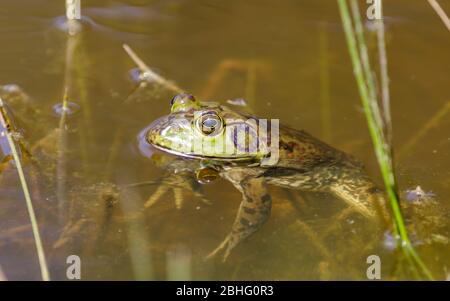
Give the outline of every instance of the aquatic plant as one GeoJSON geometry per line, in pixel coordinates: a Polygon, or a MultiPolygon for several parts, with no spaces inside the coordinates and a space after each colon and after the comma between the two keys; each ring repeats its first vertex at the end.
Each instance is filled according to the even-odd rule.
{"type": "Polygon", "coordinates": [[[399,243],[397,245],[411,265],[413,273],[420,278],[420,273],[428,279],[433,279],[432,275],[419,256],[413,247],[409,238],[401,211],[400,203],[394,171],[393,162],[392,142],[391,126],[389,89],[388,84],[387,61],[384,37],[384,29],[381,11],[381,20],[376,20],[377,24],[377,30],[378,48],[380,64],[382,100],[383,107],[381,109],[375,88],[376,86],[375,78],[370,65],[368,52],[365,42],[363,28],[358,5],[356,0],[350,0],[352,14],[351,14],[346,0],[337,0],[340,12],[345,35],[354,73],[373,145],[380,169],[386,191],[389,199],[394,221],[394,230],[399,243]]]}

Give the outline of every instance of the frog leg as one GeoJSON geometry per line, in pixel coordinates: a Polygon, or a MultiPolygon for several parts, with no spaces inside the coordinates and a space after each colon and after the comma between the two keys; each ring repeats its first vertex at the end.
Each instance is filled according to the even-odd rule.
{"type": "Polygon", "coordinates": [[[217,248],[210,253],[206,258],[208,259],[217,255],[220,251],[224,250],[223,261],[225,261],[229,255],[231,250],[235,247],[242,241],[260,228],[269,218],[271,209],[271,198],[267,191],[264,178],[261,177],[257,178],[252,177],[239,183],[233,183],[236,188],[242,193],[243,197],[231,231],[217,248]]]}
{"type": "Polygon", "coordinates": [[[144,205],[145,208],[148,208],[152,206],[169,190],[169,186],[167,185],[161,184],[163,185],[159,185],[157,189],[147,200],[144,205]]]}
{"type": "MultiPolygon", "coordinates": [[[[346,169],[344,168],[334,184],[333,183],[330,187],[331,192],[345,202],[352,208],[367,218],[373,220],[379,218],[384,222],[387,223],[389,215],[386,209],[387,201],[382,191],[378,189],[371,179],[366,175],[364,171],[356,169],[346,169]]],[[[350,210],[347,212],[351,212],[351,208],[350,210]]]]}
{"type": "MultiPolygon", "coordinates": [[[[206,198],[201,191],[200,186],[191,176],[182,174],[170,174],[163,177],[161,180],[157,181],[160,184],[156,190],[148,199],[144,205],[145,208],[149,208],[155,204],[161,199],[164,194],[170,190],[173,192],[174,197],[175,205],[177,209],[181,209],[184,201],[183,196],[183,191],[190,191],[200,200],[205,204],[210,205],[211,201],[206,198]]],[[[154,182],[146,182],[149,184],[153,184],[154,182]]]]}

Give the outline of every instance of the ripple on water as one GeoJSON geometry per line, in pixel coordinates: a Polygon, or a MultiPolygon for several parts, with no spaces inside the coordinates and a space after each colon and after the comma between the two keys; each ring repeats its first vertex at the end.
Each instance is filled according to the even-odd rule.
{"type": "Polygon", "coordinates": [[[139,133],[137,137],[138,149],[141,155],[150,159],[155,151],[154,147],[149,143],[148,143],[146,139],[146,135],[152,124],[149,125],[139,132],[139,133]]]}
{"type": "Polygon", "coordinates": [[[61,117],[65,112],[66,116],[71,116],[75,114],[80,110],[80,106],[77,103],[68,101],[66,106],[65,107],[63,103],[58,103],[53,106],[53,111],[56,116],[61,117]]]}
{"type": "Polygon", "coordinates": [[[138,83],[144,80],[143,74],[141,70],[140,69],[136,67],[137,68],[132,68],[128,73],[129,77],[133,83],[138,83]]]}
{"type": "Polygon", "coordinates": [[[95,24],[89,17],[83,16],[82,16],[80,20],[69,20],[64,16],[59,16],[54,19],[54,23],[55,27],[62,31],[67,32],[73,35],[82,31],[91,29],[95,24]]]}

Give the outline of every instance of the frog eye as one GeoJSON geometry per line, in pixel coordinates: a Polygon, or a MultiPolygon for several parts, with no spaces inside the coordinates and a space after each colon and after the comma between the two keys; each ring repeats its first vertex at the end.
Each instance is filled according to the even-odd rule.
{"type": "Polygon", "coordinates": [[[203,134],[208,135],[213,135],[218,133],[222,130],[223,126],[223,122],[219,115],[215,112],[206,112],[201,115],[200,118],[197,119],[196,124],[197,127],[203,134]]]}
{"type": "Polygon", "coordinates": [[[197,101],[193,95],[189,94],[186,94],[182,93],[184,94],[179,94],[174,96],[170,101],[171,110],[172,112],[177,111],[185,111],[189,109],[190,108],[194,107],[198,104],[197,101]]]}

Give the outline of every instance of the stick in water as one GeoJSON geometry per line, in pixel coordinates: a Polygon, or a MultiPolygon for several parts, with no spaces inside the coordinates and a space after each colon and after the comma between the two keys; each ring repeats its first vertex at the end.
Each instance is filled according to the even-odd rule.
{"type": "Polygon", "coordinates": [[[66,16],[68,20],[80,20],[81,18],[81,9],[80,0],[66,0],[66,16]]]}
{"type": "Polygon", "coordinates": [[[445,12],[436,0],[428,0],[429,3],[441,19],[446,27],[450,32],[450,20],[448,16],[447,16],[445,12]]]}
{"type": "Polygon", "coordinates": [[[80,0],[66,0],[66,12],[67,24],[67,28],[69,35],[75,35],[79,32],[81,31],[81,22],[80,24],[81,16],[81,9],[80,0]]]}
{"type": "Polygon", "coordinates": [[[153,81],[179,94],[180,93],[184,93],[184,90],[179,87],[175,84],[156,73],[147,66],[143,60],[139,58],[139,57],[127,44],[123,44],[124,49],[130,57],[135,63],[141,71],[144,78],[146,78],[150,81],[153,81]]]}

